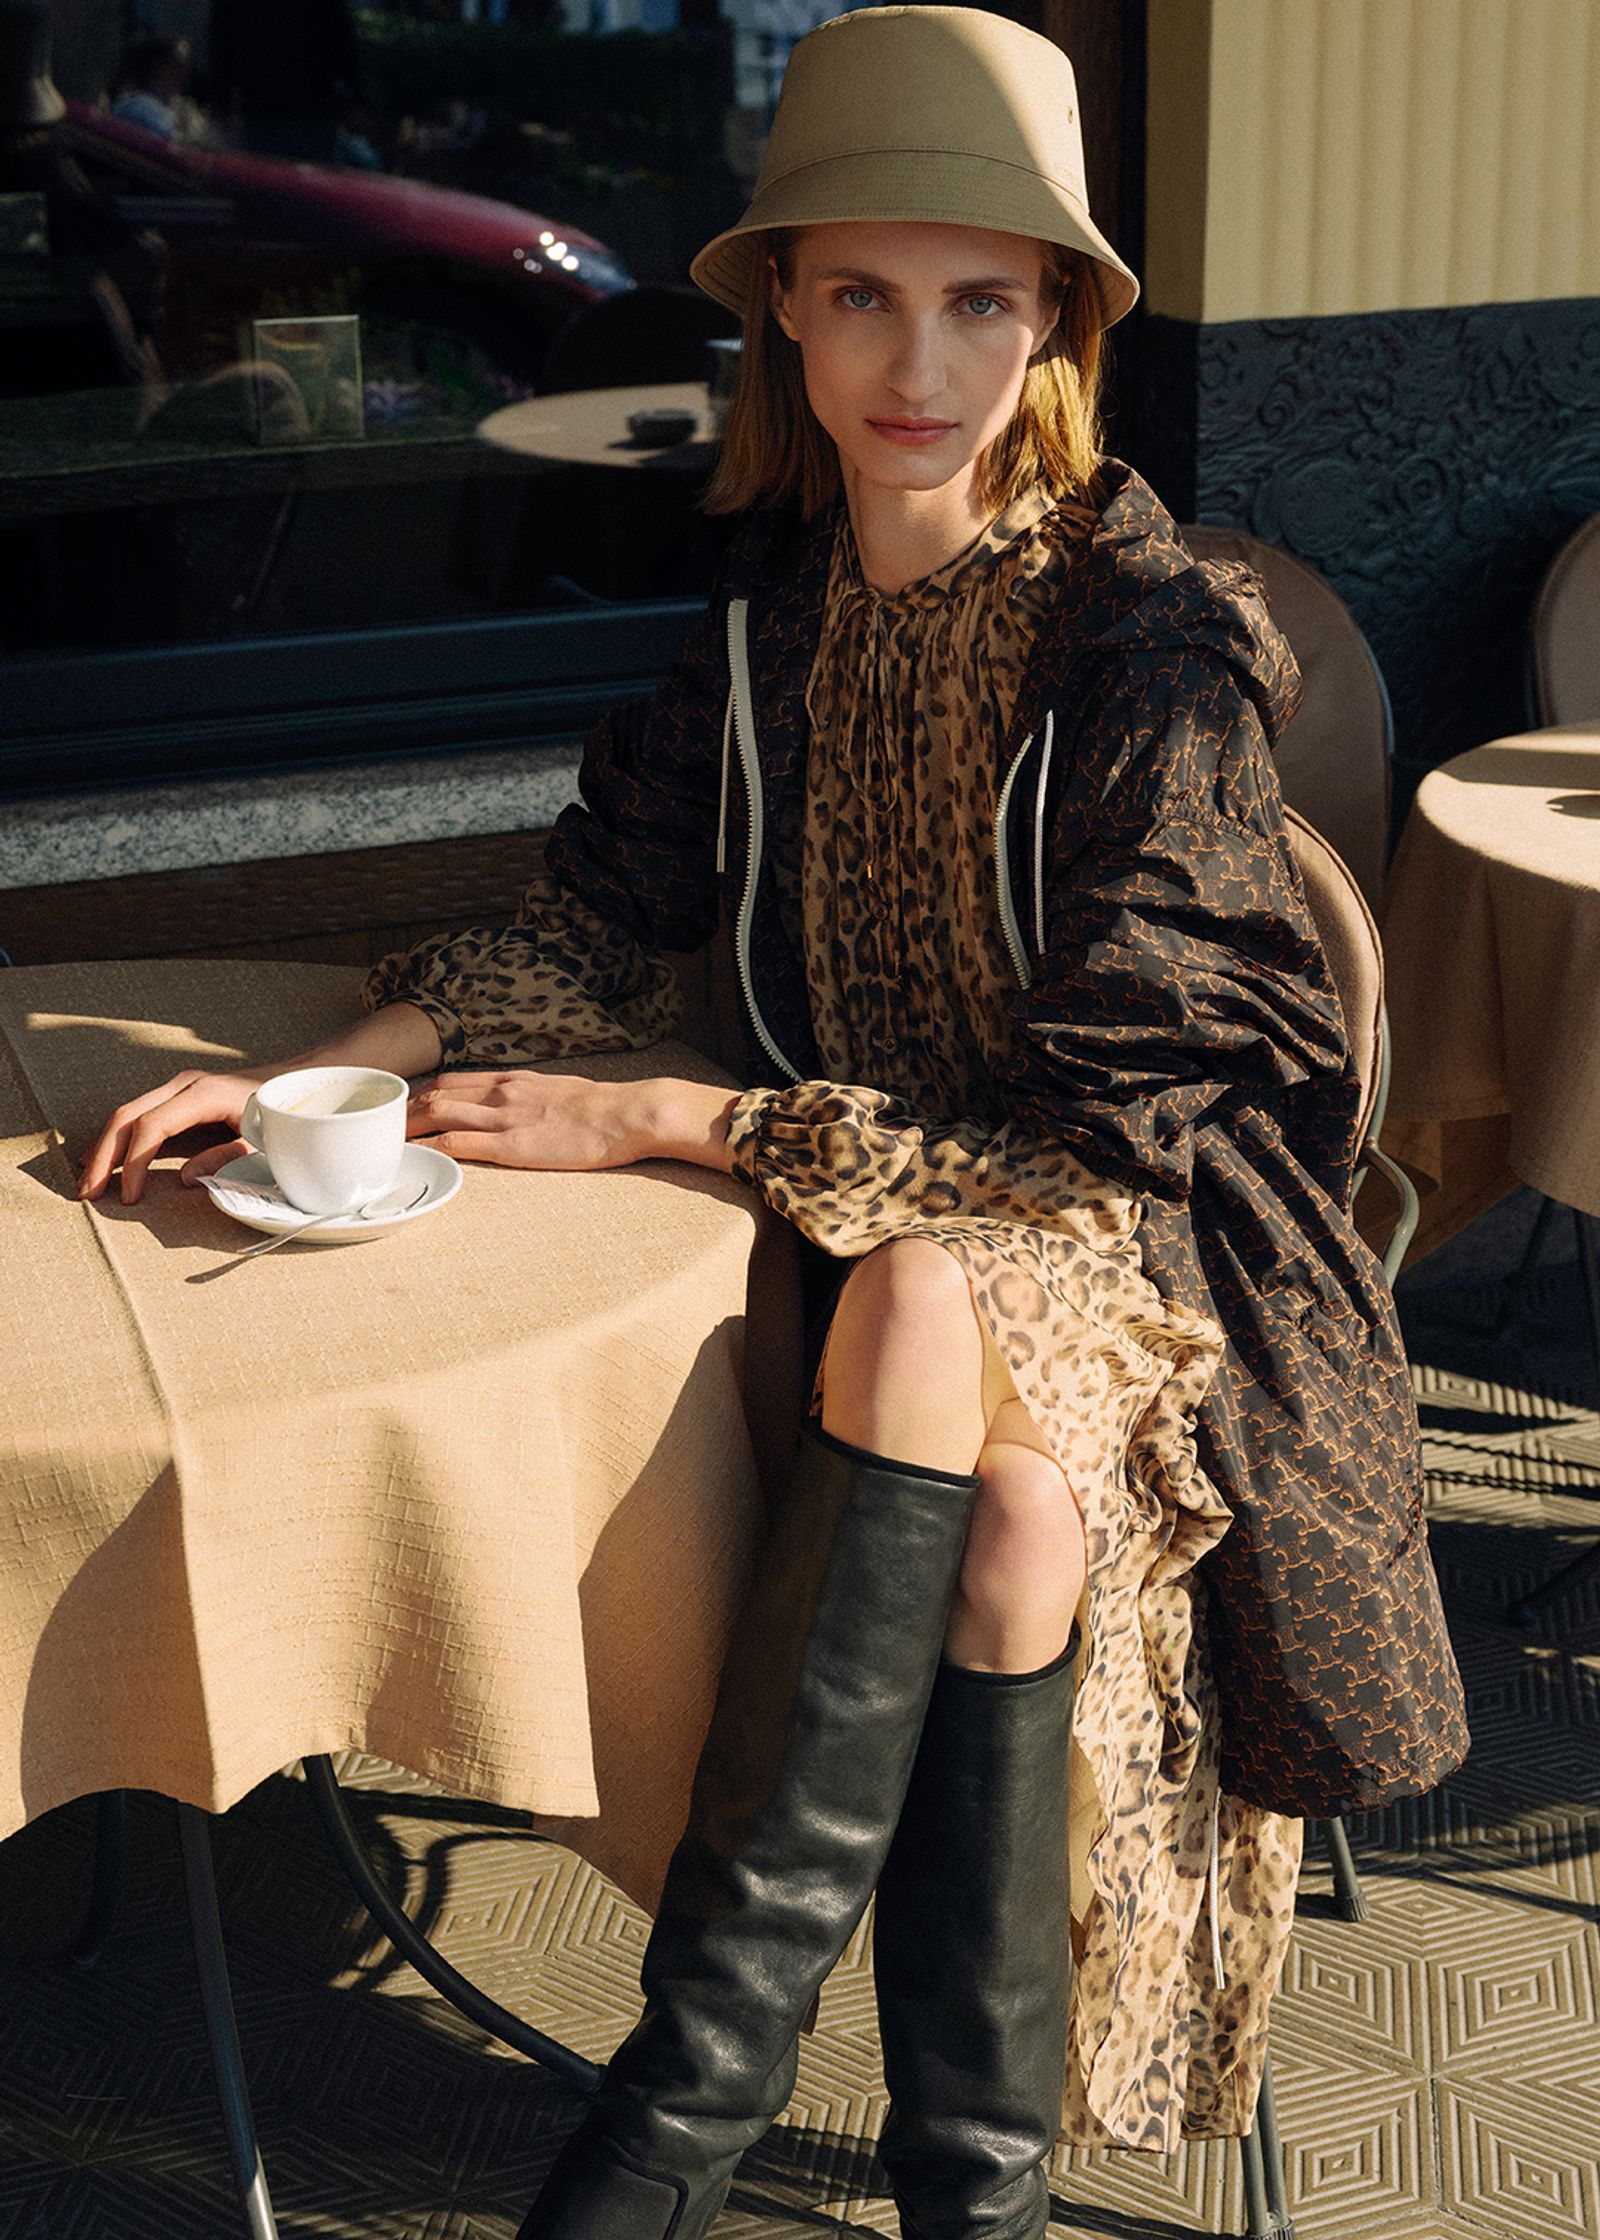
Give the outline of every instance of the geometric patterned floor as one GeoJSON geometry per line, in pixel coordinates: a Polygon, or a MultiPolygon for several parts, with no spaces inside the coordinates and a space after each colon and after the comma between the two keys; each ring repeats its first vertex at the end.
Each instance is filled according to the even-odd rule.
{"type": "MultiPolygon", "coordinates": [[[[1537,1636],[1508,1625],[1503,1607],[1600,1527],[1600,1410],[1568,1229],[1557,1226],[1540,1269],[1508,1296],[1532,1201],[1515,1199],[1405,1279],[1401,1294],[1428,1446],[1435,1551],[1470,1699],[1475,1748],[1464,1770],[1432,1798],[1348,1824],[1372,1915],[1363,1926],[1333,1917],[1324,1862],[1309,1846],[1295,1941],[1275,2016],[1274,2063],[1298,2240],[1595,2240],[1600,2224],[1600,1589],[1592,1587],[1537,1636]]],[[[267,1781],[215,1827],[219,1887],[246,2063],[282,2240],[507,2240],[577,2109],[571,2093],[458,2018],[374,1937],[322,1843],[297,1773],[267,1781]]],[[[0,1847],[0,2240],[231,2240],[241,2230],[219,2129],[182,1911],[175,1828],[161,1799],[139,1797],[130,1815],[128,1892],[103,1959],[87,1973],[50,1956],[77,1926],[92,1841],[91,1809],[69,1805],[0,1847]]],[[[344,1767],[364,1834],[385,1877],[456,1962],[507,2003],[599,2059],[629,2024],[642,1920],[586,1866],[532,1837],[513,1814],[445,1798],[395,1768],[360,1759],[344,1767]]],[[[883,2111],[863,1931],[829,1984],[787,2119],[746,2163],[715,2240],[786,2240],[895,2231],[869,2146],[883,2111]]],[[[1062,2155],[1053,2173],[1058,2233],[1093,2240],[1182,2240],[1244,2229],[1238,2150],[1213,2143],[1161,2158],[1062,2155]]]]}

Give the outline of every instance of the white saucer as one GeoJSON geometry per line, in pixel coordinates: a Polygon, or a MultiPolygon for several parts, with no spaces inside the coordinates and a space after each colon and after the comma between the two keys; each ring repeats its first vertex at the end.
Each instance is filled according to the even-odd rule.
{"type": "MultiPolygon", "coordinates": [[[[462,1186],[462,1169],[453,1159],[427,1146],[409,1141],[404,1149],[393,1190],[426,1188],[426,1193],[417,1204],[361,1221],[335,1215],[305,1231],[305,1243],[360,1242],[424,1217],[448,1203],[462,1186]]],[[[267,1159],[254,1151],[227,1163],[202,1182],[220,1209],[247,1227],[269,1234],[280,1234],[312,1218],[285,1200],[274,1182],[267,1159]]]]}

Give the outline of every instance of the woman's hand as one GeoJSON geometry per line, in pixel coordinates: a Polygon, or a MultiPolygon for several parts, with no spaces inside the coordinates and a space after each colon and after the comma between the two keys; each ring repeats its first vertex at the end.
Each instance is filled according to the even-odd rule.
{"type": "Polygon", "coordinates": [[[518,1070],[452,1072],[419,1086],[411,1100],[407,1132],[452,1157],[528,1169],[592,1171],[622,1167],[650,1157],[673,1157],[726,1170],[726,1125],[738,1093],[671,1079],[599,1083],[585,1078],[518,1070]]]}
{"type": "Polygon", "coordinates": [[[132,1205],[140,1200],[150,1164],[170,1138],[200,1126],[219,1124],[235,1132],[234,1139],[195,1154],[180,1169],[180,1180],[190,1184],[251,1148],[236,1136],[246,1099],[277,1068],[263,1067],[222,1074],[188,1070],[117,1108],[82,1161],[79,1180],[80,1199],[99,1199],[119,1164],[121,1168],[121,1202],[132,1205]]]}
{"type": "Polygon", "coordinates": [[[234,1132],[232,1139],[196,1153],[180,1169],[180,1181],[191,1185],[252,1148],[237,1136],[247,1095],[265,1081],[287,1071],[319,1065],[363,1065],[413,1078],[439,1064],[441,1036],[430,1018],[414,1005],[402,1002],[380,1008],[326,1044],[267,1065],[237,1067],[225,1073],[189,1069],[118,1107],[82,1160],[78,1193],[85,1201],[100,1198],[117,1166],[122,1166],[121,1201],[128,1205],[141,1198],[150,1164],[170,1139],[195,1127],[219,1124],[234,1132]]]}

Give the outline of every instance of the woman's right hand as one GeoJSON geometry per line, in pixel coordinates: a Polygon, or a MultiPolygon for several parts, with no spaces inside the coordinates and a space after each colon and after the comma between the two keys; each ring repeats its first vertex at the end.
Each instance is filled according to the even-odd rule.
{"type": "MultiPolygon", "coordinates": [[[[248,1094],[281,1068],[266,1067],[225,1073],[183,1071],[155,1089],[116,1108],[81,1163],[78,1194],[82,1200],[99,1199],[120,1165],[122,1204],[135,1204],[141,1197],[150,1164],[170,1138],[199,1126],[220,1124],[237,1132],[248,1094]]],[[[251,1148],[237,1138],[198,1152],[180,1170],[180,1180],[189,1185],[251,1148]]]]}
{"type": "MultiPolygon", "coordinates": [[[[140,1199],[151,1162],[171,1138],[196,1127],[218,1124],[237,1132],[249,1093],[270,1078],[296,1068],[324,1065],[370,1066],[409,1078],[437,1070],[443,1055],[439,1031],[427,1013],[403,1001],[380,1007],[325,1044],[267,1065],[241,1067],[223,1074],[190,1069],[116,1108],[80,1165],[79,1197],[88,1201],[100,1197],[120,1164],[122,1203],[132,1205],[140,1199]]],[[[179,1180],[191,1185],[252,1147],[235,1137],[194,1154],[180,1169],[179,1180]]]]}

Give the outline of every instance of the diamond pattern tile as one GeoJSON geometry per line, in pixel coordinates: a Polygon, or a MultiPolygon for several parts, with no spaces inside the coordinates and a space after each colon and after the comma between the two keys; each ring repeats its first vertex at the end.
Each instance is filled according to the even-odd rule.
{"type": "Polygon", "coordinates": [[[1431,2111],[1425,2075],[1404,2076],[1373,2068],[1330,2047],[1304,2048],[1284,2040],[1274,2058],[1290,2195],[1309,2235],[1384,2233],[1409,2208],[1434,2197],[1431,2111]]]}
{"type": "Polygon", "coordinates": [[[1237,2232],[1243,2229],[1243,2192],[1238,2149],[1220,2142],[1186,2142],[1169,2158],[1111,2152],[1059,2153],[1052,2166],[1052,2199],[1058,2204],[1052,2228],[1067,2234],[1115,2235],[1115,2240],[1178,2240],[1178,2236],[1237,2232]]]}
{"type": "Polygon", "coordinates": [[[1296,1937],[1286,1964],[1275,2043],[1315,2049],[1324,2043],[1361,2056],[1381,2072],[1399,2066],[1425,2071],[1428,2063],[1430,2020],[1425,1966],[1403,1937],[1376,1919],[1363,1926],[1358,1937],[1340,1920],[1307,1924],[1296,1937]]]}
{"type": "MultiPolygon", "coordinates": [[[[1278,2006],[1273,2056],[1298,2240],[1593,2240],[1600,2231],[1600,1588],[1529,1631],[1508,1625],[1504,1607],[1600,1530],[1600,1414],[1575,1267],[1550,1257],[1496,1336],[1527,1207],[1498,1214],[1402,1286],[1428,1453],[1433,1541],[1471,1701],[1476,1747],[1461,1775],[1432,1797],[1348,1822],[1372,1917],[1360,1927],[1335,1918],[1322,1849],[1309,1843],[1297,1933],[1278,2006]]],[[[326,1852],[297,1768],[257,1789],[213,1830],[224,1921],[262,2148],[285,2240],[508,2240],[579,2109],[565,2087],[487,2040],[420,1982],[371,1928],[326,1852]]],[[[87,1971],[54,1956],[76,1931],[93,1852],[93,1805],[68,1806],[0,1848],[0,2240],[233,2240],[242,2230],[231,2192],[185,1926],[170,1809],[146,1796],[131,1799],[126,1890],[103,1959],[87,1971]]],[[[351,1751],[337,1761],[377,1870],[453,1960],[494,1995],[599,2060],[632,2024],[646,1922],[618,1893],[507,1810],[445,1797],[408,1772],[351,1751]]],[[[872,2149],[884,2112],[865,1925],[828,1984],[787,2117],[746,2161],[714,2240],[893,2240],[898,2222],[872,2149]]],[[[1170,2158],[1060,2152],[1051,2163],[1054,2240],[1200,2240],[1245,2228],[1239,2153],[1231,2143],[1189,2142],[1170,2158]]]]}
{"type": "Polygon", "coordinates": [[[1596,2011],[1593,1977],[1593,1938],[1580,1931],[1556,1937],[1546,1923],[1528,1922],[1464,1941],[1466,1951],[1432,1970],[1439,2066],[1454,2069],[1464,2064],[1509,2075],[1529,2075],[1529,2062],[1549,2052],[1553,2039],[1579,2044],[1595,2031],[1596,2011]]]}
{"type": "Polygon", "coordinates": [[[1445,2200],[1462,2215],[1488,2223],[1507,2240],[1589,2240],[1600,2227],[1600,2116],[1596,2113],[1592,2067],[1573,2092],[1559,2092],[1544,2084],[1535,2098],[1507,2082],[1488,2079],[1443,2083],[1439,2094],[1445,2200]]]}

